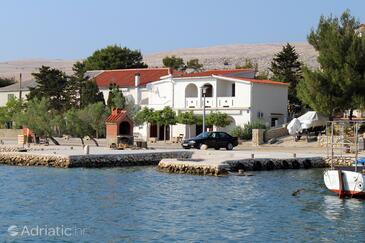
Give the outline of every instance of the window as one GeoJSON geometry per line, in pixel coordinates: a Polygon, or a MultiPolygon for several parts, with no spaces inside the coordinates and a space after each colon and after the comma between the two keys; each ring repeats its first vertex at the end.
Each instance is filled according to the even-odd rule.
{"type": "Polygon", "coordinates": [[[235,83],[233,83],[232,86],[232,97],[235,97],[235,83]]]}
{"type": "Polygon", "coordinates": [[[8,101],[16,97],[15,96],[14,94],[8,94],[8,101]]]}
{"type": "Polygon", "coordinates": [[[278,118],[271,118],[271,127],[276,127],[278,122],[278,118]]]}
{"type": "Polygon", "coordinates": [[[258,112],[257,115],[258,118],[263,118],[264,115],[263,112],[258,112]]]}
{"type": "Polygon", "coordinates": [[[226,134],[228,133],[220,132],[219,135],[221,138],[230,138],[230,135],[226,134]]]}

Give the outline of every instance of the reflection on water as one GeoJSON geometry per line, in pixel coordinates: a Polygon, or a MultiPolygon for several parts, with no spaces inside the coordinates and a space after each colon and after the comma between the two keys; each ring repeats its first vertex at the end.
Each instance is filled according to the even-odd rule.
{"type": "Polygon", "coordinates": [[[165,242],[174,241],[196,241],[286,242],[354,242],[365,238],[364,228],[365,208],[365,201],[354,199],[340,199],[323,186],[322,170],[291,170],[258,172],[252,177],[233,176],[223,177],[211,177],[184,175],[175,175],[157,172],[154,167],[144,167],[101,169],[71,169],[29,168],[0,166],[0,241],[14,241],[7,231],[9,225],[54,225],[86,227],[86,234],[82,236],[64,237],[38,237],[16,238],[16,242],[23,240],[43,241],[98,242],[149,241],[165,242]],[[301,188],[296,197],[291,194],[301,188]]]}

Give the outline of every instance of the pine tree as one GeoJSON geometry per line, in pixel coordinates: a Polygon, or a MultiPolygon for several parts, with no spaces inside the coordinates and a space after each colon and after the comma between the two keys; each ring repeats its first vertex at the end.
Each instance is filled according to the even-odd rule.
{"type": "Polygon", "coordinates": [[[51,68],[46,66],[42,66],[37,73],[31,73],[35,79],[37,86],[30,88],[30,92],[27,97],[29,101],[30,100],[36,98],[40,100],[43,98],[47,99],[50,103],[51,109],[58,111],[62,111],[66,110],[68,105],[70,101],[70,98],[66,89],[68,82],[69,77],[63,72],[54,68],[51,68]]]}
{"type": "Polygon", "coordinates": [[[174,55],[170,56],[168,56],[164,57],[162,61],[164,66],[167,67],[177,70],[183,71],[186,70],[187,67],[186,66],[183,59],[174,55]]]}
{"type": "Polygon", "coordinates": [[[365,81],[365,36],[359,36],[356,31],[360,23],[347,11],[342,14],[341,18],[331,16],[327,18],[322,16],[316,30],[312,30],[308,37],[309,42],[319,54],[318,61],[321,69],[311,70],[307,68],[303,69],[304,80],[299,83],[298,88],[298,94],[301,100],[312,108],[326,115],[333,117],[336,112],[341,112],[348,109],[352,110],[360,107],[364,105],[365,81]]]}
{"type": "Polygon", "coordinates": [[[123,93],[115,83],[109,85],[109,94],[107,102],[107,105],[110,109],[115,108],[120,108],[124,109],[126,104],[126,100],[123,94],[123,93]]]}
{"type": "Polygon", "coordinates": [[[270,70],[273,74],[272,79],[284,82],[289,83],[288,98],[290,104],[295,104],[299,105],[301,103],[297,97],[296,87],[298,83],[302,78],[301,64],[299,60],[299,56],[294,47],[287,43],[282,49],[279,53],[275,54],[275,55],[271,64],[270,70]]]}

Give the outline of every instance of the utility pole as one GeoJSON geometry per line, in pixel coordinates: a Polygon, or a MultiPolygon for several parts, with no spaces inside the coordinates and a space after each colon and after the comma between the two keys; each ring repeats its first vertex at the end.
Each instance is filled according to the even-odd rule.
{"type": "Polygon", "coordinates": [[[19,99],[21,102],[22,96],[22,73],[20,73],[19,78],[19,99]]]}
{"type": "Polygon", "coordinates": [[[206,131],[205,127],[206,127],[205,123],[206,111],[205,103],[206,93],[207,87],[204,86],[200,89],[202,89],[203,99],[203,119],[202,124],[203,132],[205,132],[206,131]]]}

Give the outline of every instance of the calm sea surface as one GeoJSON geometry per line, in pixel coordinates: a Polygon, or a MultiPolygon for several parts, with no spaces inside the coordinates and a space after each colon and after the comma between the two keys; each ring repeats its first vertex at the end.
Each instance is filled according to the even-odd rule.
{"type": "Polygon", "coordinates": [[[217,177],[165,174],[156,171],[154,167],[144,167],[101,169],[66,169],[14,167],[0,166],[0,242],[154,242],[168,242],[172,241],[189,242],[319,242],[365,242],[365,201],[354,199],[343,200],[327,191],[323,184],[321,169],[257,172],[251,177],[241,177],[237,176],[217,177]],[[292,192],[304,188],[297,196],[292,196],[292,192]]]}

